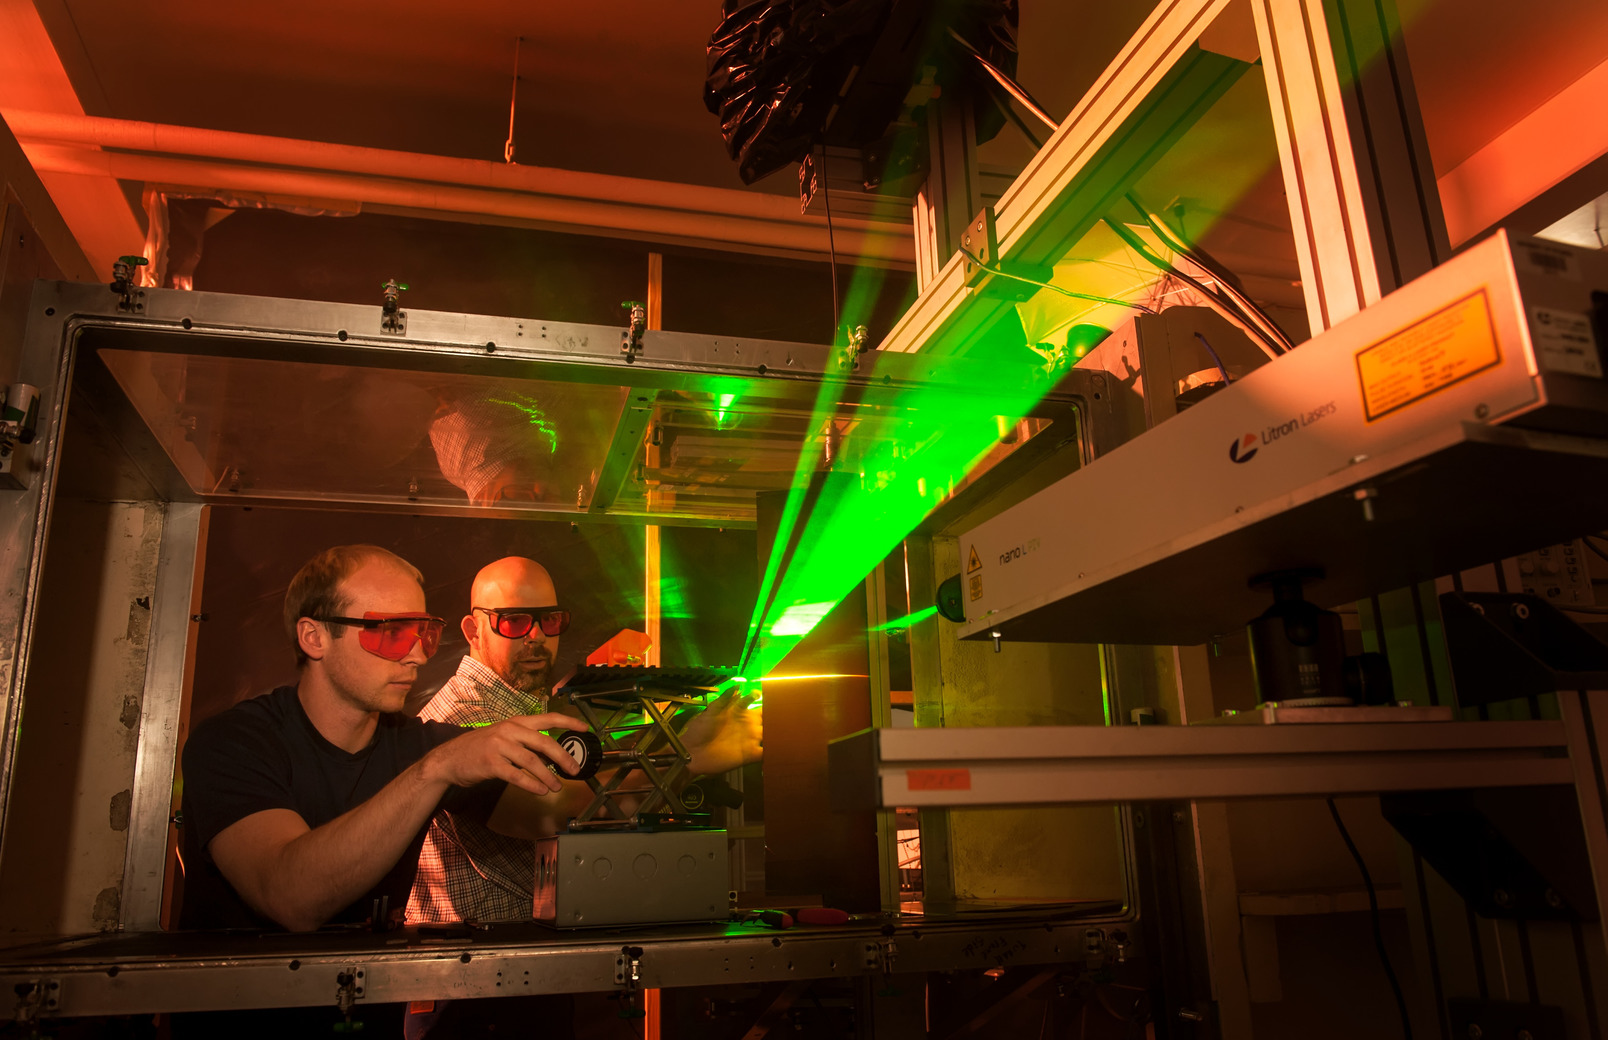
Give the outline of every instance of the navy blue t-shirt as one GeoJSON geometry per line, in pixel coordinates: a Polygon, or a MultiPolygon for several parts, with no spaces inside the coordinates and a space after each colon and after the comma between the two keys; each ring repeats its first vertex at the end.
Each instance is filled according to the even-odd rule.
{"type": "MultiPolygon", "coordinates": [[[[371,745],[354,754],[325,740],[303,710],[295,687],[287,686],[241,703],[202,722],[190,736],[183,750],[183,840],[186,868],[182,928],[277,928],[275,924],[255,912],[238,896],[211,859],[206,846],[224,829],[252,814],[273,808],[294,810],[311,828],[318,828],[368,800],[430,750],[466,731],[460,727],[399,714],[381,714],[371,745]]],[[[427,818],[398,862],[372,890],[331,918],[331,923],[361,922],[370,916],[373,899],[387,895],[392,912],[404,909],[416,874],[418,856],[429,822],[427,818]]],[[[499,780],[466,789],[452,788],[437,806],[486,818],[506,785],[499,780]]]]}

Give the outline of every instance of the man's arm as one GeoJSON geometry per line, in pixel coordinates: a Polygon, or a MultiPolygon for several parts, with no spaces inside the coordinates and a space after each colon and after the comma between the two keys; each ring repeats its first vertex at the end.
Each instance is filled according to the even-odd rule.
{"type": "MultiPolygon", "coordinates": [[[[504,792],[486,823],[488,829],[513,838],[532,840],[553,835],[564,830],[571,819],[579,815],[592,800],[593,792],[585,782],[564,779],[561,790],[554,792],[536,792],[510,787],[504,792]]],[[[622,796],[629,799],[637,796],[622,796]]]]}
{"type": "Polygon", "coordinates": [[[760,760],[763,755],[763,716],[754,696],[741,696],[731,690],[714,700],[684,727],[679,737],[692,755],[688,771],[693,775],[718,775],[760,760]]]}
{"type": "Polygon", "coordinates": [[[551,728],[585,729],[584,723],[557,714],[515,718],[461,735],[433,749],[364,803],[319,828],[310,828],[299,814],[285,808],[256,812],[222,829],[207,848],[225,878],[251,907],[290,930],[312,930],[374,886],[392,869],[448,789],[498,778],[533,794],[559,790],[561,781],[546,767],[546,759],[573,770],[574,760],[541,730],[551,728]]]}

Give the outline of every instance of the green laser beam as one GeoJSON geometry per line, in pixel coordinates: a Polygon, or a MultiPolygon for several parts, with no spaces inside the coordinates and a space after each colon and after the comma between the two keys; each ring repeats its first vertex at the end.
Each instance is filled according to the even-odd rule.
{"type": "MultiPolygon", "coordinates": [[[[946,497],[999,440],[1002,413],[1009,427],[1034,407],[1050,386],[1047,380],[1033,378],[1034,356],[1018,331],[982,341],[971,355],[1000,360],[1003,383],[1012,389],[1002,408],[998,398],[985,402],[957,387],[939,384],[907,388],[896,395],[892,406],[874,414],[859,412],[846,426],[832,472],[821,477],[814,470],[820,441],[809,442],[802,453],[761,586],[744,659],[747,675],[771,672],[810,630],[946,497]]],[[[811,429],[824,429],[842,400],[845,383],[825,381],[811,429]]],[[[882,374],[882,360],[872,353],[861,357],[873,382],[882,374]]]]}
{"type": "Polygon", "coordinates": [[[905,630],[937,614],[937,606],[931,606],[926,608],[886,622],[869,630],[873,632],[905,630]]]}
{"type": "MultiPolygon", "coordinates": [[[[997,443],[1001,432],[1032,411],[1050,387],[1050,380],[1033,375],[1045,367],[1023,332],[1027,316],[1019,306],[1018,321],[1001,321],[966,346],[966,357],[997,365],[996,395],[986,400],[937,383],[902,390],[890,406],[876,410],[859,407],[847,380],[823,378],[765,567],[742,658],[745,675],[765,675],[775,668],[810,630],[934,509],[997,443]],[[823,441],[839,440],[829,472],[822,465],[823,441]]],[[[1152,305],[1141,294],[1165,282],[1166,276],[1137,261],[1130,280],[1107,286],[1096,279],[1104,268],[1094,263],[1086,273],[1075,268],[1078,261],[1110,261],[1106,254],[1123,246],[1116,240],[1091,257],[1084,254],[1098,239],[1070,247],[1065,272],[1056,267],[1056,292],[1040,291],[1031,303],[1048,312],[1034,319],[1033,327],[1052,332],[1071,362],[1084,355],[1110,321],[1071,332],[1088,301],[1110,301],[1129,312],[1152,305]]],[[[1236,173],[1232,191],[1243,192],[1277,158],[1270,141],[1256,138],[1265,122],[1266,98],[1248,77],[1192,131],[1189,147],[1168,149],[1175,165],[1203,150],[1236,173]],[[1238,130],[1231,150],[1216,144],[1219,128],[1238,130]]],[[[867,323],[884,273],[851,261],[851,277],[838,329],[867,323]]],[[[861,355],[859,376],[875,380],[883,373],[876,352],[861,355]]],[[[1142,199],[1152,182],[1141,174],[1133,187],[1142,199]]],[[[1221,89],[1227,91],[1236,78],[1224,77],[1221,89]]],[[[1157,181],[1170,173],[1158,164],[1157,181]]]]}

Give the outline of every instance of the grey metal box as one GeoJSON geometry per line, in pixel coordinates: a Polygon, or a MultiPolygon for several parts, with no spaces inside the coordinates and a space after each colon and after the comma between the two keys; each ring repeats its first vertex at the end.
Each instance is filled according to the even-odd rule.
{"type": "Polygon", "coordinates": [[[661,924],[724,920],[728,913],[729,874],[727,836],[724,830],[588,831],[566,833],[537,840],[533,917],[538,921],[561,928],[614,925],[661,924]]]}

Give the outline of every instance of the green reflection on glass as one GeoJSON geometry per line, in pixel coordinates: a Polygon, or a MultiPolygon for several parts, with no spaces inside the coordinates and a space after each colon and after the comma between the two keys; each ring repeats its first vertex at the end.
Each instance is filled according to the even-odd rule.
{"type": "Polygon", "coordinates": [[[490,398],[489,403],[505,405],[519,411],[541,436],[547,439],[549,452],[556,455],[557,439],[557,430],[536,399],[518,393],[513,399],[490,398]]]}

